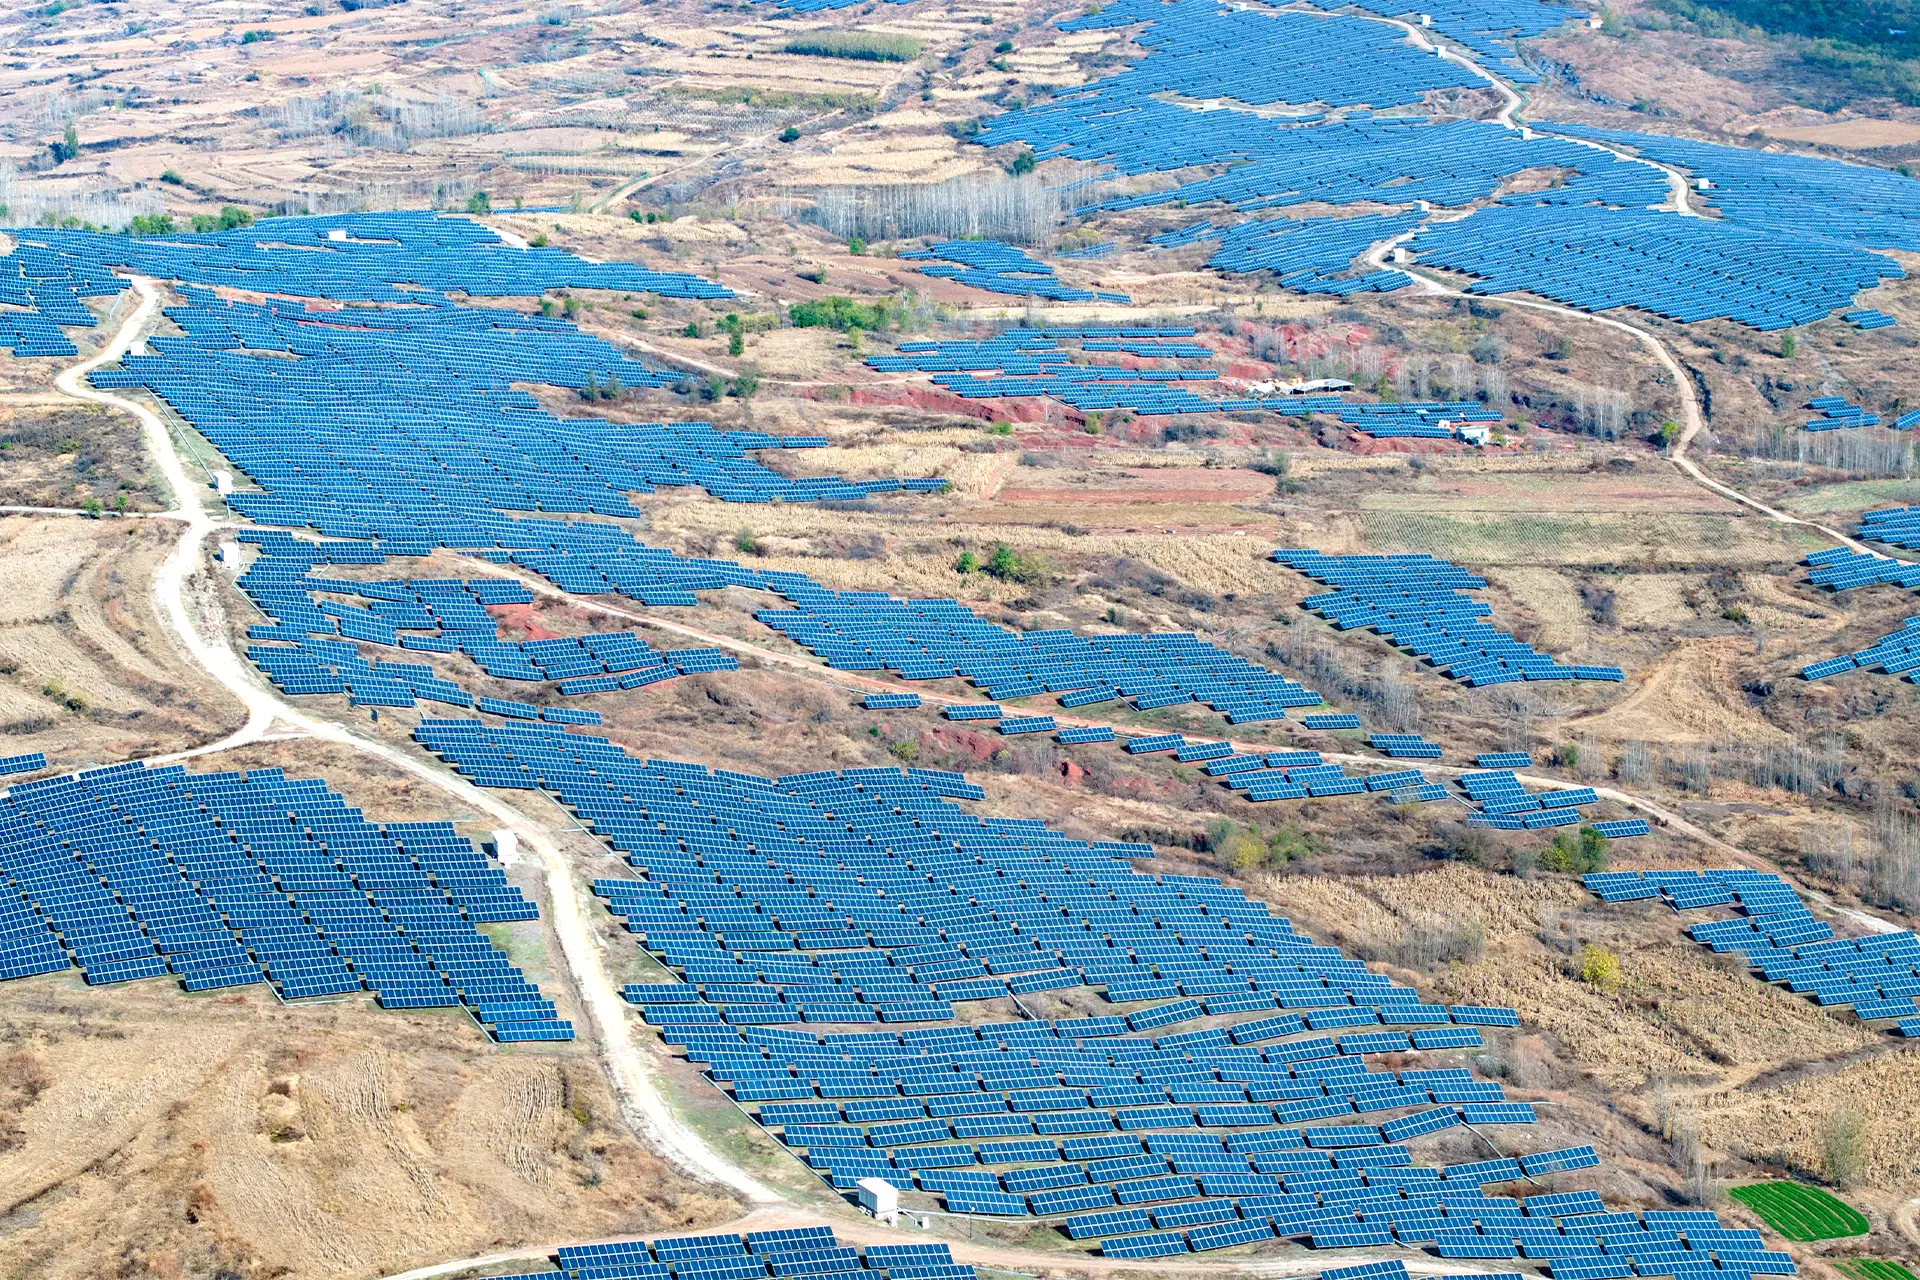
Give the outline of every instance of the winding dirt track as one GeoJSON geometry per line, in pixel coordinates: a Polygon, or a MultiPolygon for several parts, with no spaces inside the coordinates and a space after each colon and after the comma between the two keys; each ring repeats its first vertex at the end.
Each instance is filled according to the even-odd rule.
{"type": "Polygon", "coordinates": [[[169,515],[186,525],[185,536],[156,576],[154,591],[163,618],[190,658],[248,707],[248,722],[232,735],[184,755],[204,755],[265,740],[274,724],[375,757],[454,797],[517,833],[539,856],[546,883],[553,926],[629,1126],[686,1173],[727,1187],[756,1204],[778,1203],[777,1194],[720,1156],[675,1116],[655,1086],[647,1060],[635,1044],[624,1002],[606,973],[583,910],[581,891],[565,858],[546,828],[498,797],[409,753],[293,707],[255,682],[225,636],[205,634],[188,608],[189,579],[202,568],[205,539],[220,526],[208,515],[160,417],[144,403],[107,394],[84,384],[87,372],[124,354],[158,307],[158,292],[153,281],[135,276],[132,284],[143,300],[100,354],[61,373],[55,384],[68,395],[128,412],[139,422],[176,502],[169,515]]]}

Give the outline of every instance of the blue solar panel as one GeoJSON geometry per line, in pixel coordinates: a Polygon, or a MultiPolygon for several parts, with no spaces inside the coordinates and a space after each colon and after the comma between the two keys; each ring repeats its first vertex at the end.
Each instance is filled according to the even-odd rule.
{"type": "Polygon", "coordinates": [[[0,974],[11,978],[78,965],[90,984],[172,974],[190,991],[267,981],[287,1000],[371,990],[386,1008],[464,1007],[499,1042],[571,1040],[574,1028],[475,927],[475,923],[534,918],[537,913],[494,865],[446,822],[373,824],[318,780],[289,779],[276,768],[214,774],[128,764],[15,785],[0,800],[0,868],[11,884],[0,896],[0,929],[8,939],[0,974]]]}

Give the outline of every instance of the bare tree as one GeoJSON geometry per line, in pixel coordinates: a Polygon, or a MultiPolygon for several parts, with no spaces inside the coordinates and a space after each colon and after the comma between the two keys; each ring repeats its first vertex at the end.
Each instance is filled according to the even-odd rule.
{"type": "Polygon", "coordinates": [[[975,174],[935,184],[898,184],[826,187],[814,193],[813,219],[837,236],[886,239],[934,236],[949,238],[988,237],[1023,244],[1049,244],[1065,212],[1061,192],[1036,175],[1010,176],[975,174]]]}

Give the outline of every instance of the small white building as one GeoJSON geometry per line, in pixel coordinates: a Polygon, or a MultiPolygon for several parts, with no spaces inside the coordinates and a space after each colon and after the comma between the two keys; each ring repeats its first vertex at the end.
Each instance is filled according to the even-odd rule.
{"type": "Polygon", "coordinates": [[[861,1208],[876,1219],[890,1226],[897,1225],[899,1209],[899,1197],[897,1188],[890,1182],[877,1178],[861,1178],[856,1183],[857,1200],[861,1208]]]}
{"type": "Polygon", "coordinates": [[[1483,447],[1491,442],[1492,431],[1490,425],[1477,423],[1461,423],[1453,429],[1456,438],[1471,445],[1483,447]]]}

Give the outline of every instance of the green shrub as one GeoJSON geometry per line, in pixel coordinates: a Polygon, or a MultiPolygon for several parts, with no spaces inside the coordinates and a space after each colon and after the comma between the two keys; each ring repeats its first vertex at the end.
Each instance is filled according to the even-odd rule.
{"type": "Polygon", "coordinates": [[[1618,956],[1607,948],[1584,944],[1576,958],[1576,972],[1580,981],[1601,990],[1611,990],[1619,986],[1622,980],[1621,966],[1618,956]]]}
{"type": "Polygon", "coordinates": [[[132,218],[129,225],[129,233],[135,235],[155,235],[168,234],[176,231],[171,215],[161,214],[137,215],[132,218]]]}
{"type": "Polygon", "coordinates": [[[869,305],[859,304],[844,296],[835,295],[821,300],[795,303],[789,307],[788,318],[793,327],[827,327],[843,332],[852,329],[868,331],[885,330],[891,319],[891,309],[884,299],[869,305]]]}
{"type": "Polygon", "coordinates": [[[65,163],[78,155],[80,146],[76,126],[70,122],[66,127],[60,140],[50,144],[50,152],[56,165],[65,163]]]}
{"type": "Polygon", "coordinates": [[[782,46],[785,53],[880,62],[908,62],[919,56],[921,47],[917,40],[904,36],[862,31],[840,31],[823,29],[797,35],[782,46]]]}
{"type": "Polygon", "coordinates": [[[1582,874],[1604,871],[1608,865],[1607,849],[1608,839],[1591,826],[1583,826],[1576,837],[1564,832],[1556,834],[1539,856],[1537,864],[1541,870],[1566,874],[1582,874]]]}
{"type": "Polygon", "coordinates": [[[981,568],[988,575],[1002,581],[1026,585],[1036,585],[1046,582],[1048,575],[1046,564],[1035,554],[1022,555],[1004,543],[999,543],[981,568]]]}

